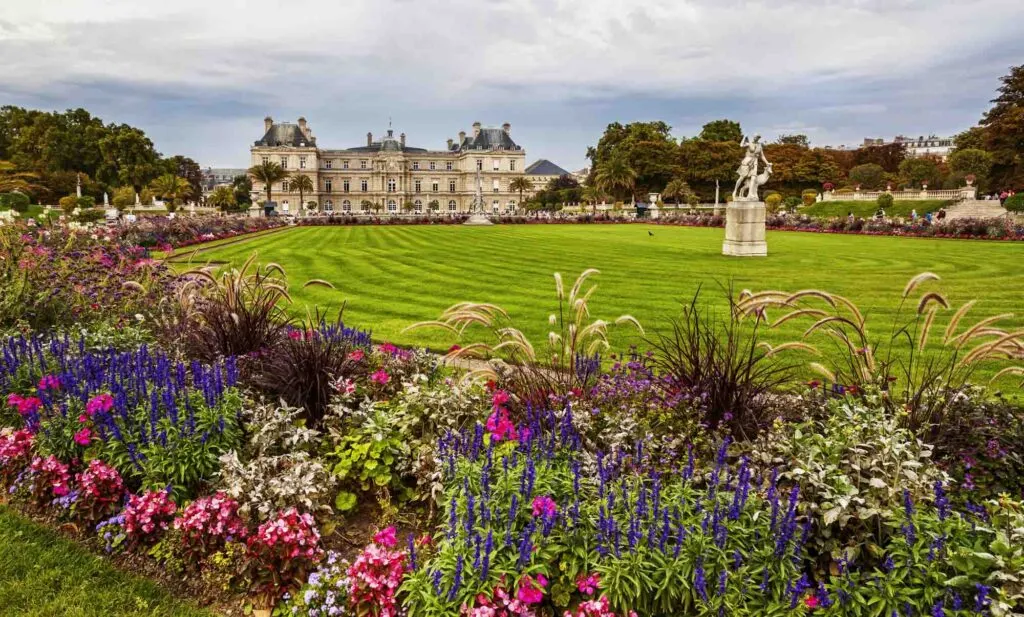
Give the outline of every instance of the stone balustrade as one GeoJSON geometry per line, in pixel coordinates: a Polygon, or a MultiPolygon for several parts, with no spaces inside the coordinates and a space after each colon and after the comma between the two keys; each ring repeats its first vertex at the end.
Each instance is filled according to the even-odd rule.
{"type": "Polygon", "coordinates": [[[976,186],[966,186],[958,189],[944,190],[924,190],[884,191],[856,191],[851,192],[827,191],[822,194],[822,201],[845,201],[849,200],[860,201],[876,201],[880,195],[889,194],[896,201],[927,200],[972,200],[976,198],[976,186]]]}

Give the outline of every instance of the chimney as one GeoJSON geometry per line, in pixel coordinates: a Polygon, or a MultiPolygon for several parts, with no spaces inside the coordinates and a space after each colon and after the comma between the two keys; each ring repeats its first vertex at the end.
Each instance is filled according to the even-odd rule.
{"type": "Polygon", "coordinates": [[[448,150],[452,150],[453,145],[454,141],[452,138],[448,138],[450,139],[447,139],[447,146],[448,150]]]}
{"type": "Polygon", "coordinates": [[[466,134],[465,131],[460,131],[459,134],[459,142],[460,146],[464,143],[466,134]]]}
{"type": "Polygon", "coordinates": [[[406,136],[404,132],[400,134],[400,143],[403,148],[405,147],[406,143],[406,136]]]}
{"type": "Polygon", "coordinates": [[[301,132],[308,140],[310,135],[306,119],[303,117],[299,117],[297,122],[301,132]]]}
{"type": "Polygon", "coordinates": [[[273,124],[273,118],[268,115],[269,116],[265,117],[264,122],[265,132],[268,132],[271,128],[273,124]]]}
{"type": "Polygon", "coordinates": [[[373,137],[372,136],[372,132],[368,132],[367,135],[367,146],[371,146],[373,137]]]}
{"type": "Polygon", "coordinates": [[[510,123],[507,122],[502,125],[503,132],[509,135],[511,127],[510,123]]]}
{"type": "Polygon", "coordinates": [[[475,122],[474,122],[472,126],[473,130],[473,135],[475,139],[479,134],[481,129],[481,124],[479,121],[475,122]]]}

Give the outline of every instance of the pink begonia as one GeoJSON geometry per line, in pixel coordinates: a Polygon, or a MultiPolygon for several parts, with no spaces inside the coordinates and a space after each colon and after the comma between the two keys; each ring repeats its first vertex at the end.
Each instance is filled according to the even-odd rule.
{"type": "Polygon", "coordinates": [[[492,396],[492,406],[496,409],[505,405],[510,399],[510,398],[507,392],[503,390],[495,390],[492,396]]]}
{"type": "Polygon", "coordinates": [[[465,605],[461,607],[460,614],[466,617],[536,617],[536,612],[529,604],[508,593],[505,587],[505,578],[502,576],[500,585],[495,588],[491,597],[481,594],[476,595],[473,607],[465,605]]]}
{"type": "Polygon", "coordinates": [[[503,408],[499,408],[487,419],[486,428],[494,440],[499,441],[503,440],[516,441],[519,436],[515,427],[509,418],[507,410],[503,408]]]}
{"type": "Polygon", "coordinates": [[[395,345],[389,342],[385,342],[379,346],[379,350],[383,353],[390,355],[395,355],[399,350],[395,345]]]}
{"type": "MultiPolygon", "coordinates": [[[[607,596],[602,596],[597,600],[588,600],[583,602],[573,611],[566,610],[562,617],[616,617],[616,613],[611,610],[607,596]]],[[[631,610],[628,614],[629,617],[637,617],[636,612],[631,610]]]]}
{"type": "Polygon", "coordinates": [[[108,412],[113,408],[114,400],[112,396],[108,393],[102,393],[91,398],[86,405],[86,412],[90,417],[102,412],[108,412]]]}
{"type": "Polygon", "coordinates": [[[551,497],[547,496],[538,496],[534,498],[532,505],[533,517],[553,518],[557,512],[557,505],[551,497]]]}
{"type": "Polygon", "coordinates": [[[76,444],[83,446],[87,446],[91,443],[92,431],[88,428],[83,428],[76,432],[73,438],[76,444]]]}
{"type": "Polygon", "coordinates": [[[173,520],[177,506],[166,491],[149,491],[141,495],[132,495],[123,512],[124,518],[124,528],[129,539],[147,541],[154,538],[157,534],[166,530],[173,520]]]}
{"type": "Polygon", "coordinates": [[[37,411],[42,407],[42,401],[36,397],[23,397],[17,394],[9,394],[7,401],[9,406],[16,407],[20,415],[25,416],[37,411]]]}
{"type": "Polygon", "coordinates": [[[221,547],[227,542],[246,538],[247,530],[244,522],[238,513],[239,505],[237,501],[229,497],[223,492],[218,492],[213,495],[203,496],[191,502],[173,522],[174,528],[182,532],[182,541],[188,551],[201,557],[213,552],[221,547]]]}
{"type": "Polygon", "coordinates": [[[25,429],[16,430],[5,428],[0,433],[0,467],[5,467],[19,460],[27,461],[29,455],[33,444],[33,434],[29,431],[25,429]]]}
{"type": "Polygon", "coordinates": [[[76,510],[82,518],[95,521],[104,516],[111,514],[120,503],[125,491],[123,481],[118,471],[113,467],[98,459],[93,459],[89,464],[87,468],[76,476],[79,495],[76,510]]]}
{"type": "Polygon", "coordinates": [[[577,579],[577,588],[579,592],[588,595],[593,595],[598,590],[600,582],[600,578],[597,573],[593,573],[587,576],[582,576],[577,579]]]}
{"type": "Polygon", "coordinates": [[[61,382],[58,376],[54,375],[44,375],[39,381],[37,386],[39,391],[50,390],[55,390],[61,388],[61,382]]]}
{"type": "Polygon", "coordinates": [[[348,359],[357,362],[361,361],[365,357],[365,352],[361,349],[356,349],[348,354],[348,359]]]}
{"type": "Polygon", "coordinates": [[[395,526],[390,526],[376,533],[373,537],[374,543],[388,548],[392,548],[397,544],[396,531],[395,526]]]}
{"type": "Polygon", "coordinates": [[[390,377],[386,371],[382,369],[379,369],[371,375],[371,380],[379,384],[384,385],[390,381],[390,377]]]}
{"type": "Polygon", "coordinates": [[[67,495],[70,491],[70,475],[68,465],[64,464],[53,454],[46,458],[37,457],[32,460],[30,468],[38,477],[37,481],[43,485],[39,488],[43,490],[47,488],[51,489],[54,496],[59,497],[67,495]]]}
{"type": "Polygon", "coordinates": [[[400,613],[396,595],[406,571],[407,552],[400,550],[393,550],[377,543],[377,537],[389,530],[385,530],[375,536],[375,543],[368,545],[347,570],[347,574],[349,578],[348,599],[349,608],[357,615],[371,614],[380,617],[397,617],[400,613]]]}
{"type": "Polygon", "coordinates": [[[324,552],[320,545],[320,535],[313,517],[307,513],[300,513],[296,508],[292,507],[279,512],[259,526],[255,533],[248,537],[246,559],[253,572],[255,588],[273,604],[284,593],[295,589],[304,582],[309,571],[323,559],[324,552]]]}
{"type": "Polygon", "coordinates": [[[524,575],[520,582],[517,594],[518,599],[528,605],[534,604],[538,604],[543,600],[544,594],[544,589],[547,585],[547,578],[542,574],[538,574],[535,579],[529,575],[524,575]]]}

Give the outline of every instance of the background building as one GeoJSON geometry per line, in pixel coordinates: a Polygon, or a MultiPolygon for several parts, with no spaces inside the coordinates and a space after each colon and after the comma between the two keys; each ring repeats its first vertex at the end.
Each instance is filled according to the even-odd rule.
{"type": "Polygon", "coordinates": [[[905,145],[907,156],[912,158],[926,155],[938,157],[942,160],[946,159],[954,147],[954,137],[939,137],[935,135],[912,138],[901,135],[897,135],[891,142],[880,138],[864,138],[863,147],[880,146],[896,143],[905,145]]]}
{"type": "MultiPolygon", "coordinates": [[[[306,120],[300,117],[297,123],[276,123],[268,116],[264,124],[264,136],[251,147],[251,165],[257,165],[264,161],[276,161],[293,175],[304,174],[310,177],[316,190],[303,195],[302,200],[315,202],[321,211],[346,213],[373,212],[391,213],[432,211],[442,213],[468,212],[477,207],[489,212],[512,212],[518,207],[519,192],[509,190],[510,181],[525,174],[525,152],[510,136],[511,126],[507,123],[498,128],[487,128],[475,121],[470,132],[459,132],[457,140],[449,139],[445,148],[432,150],[408,145],[404,132],[396,137],[390,127],[378,141],[368,132],[365,145],[341,149],[320,148],[306,120]]],[[[271,189],[279,212],[299,212],[299,194],[288,179],[271,189]]],[[[253,179],[253,199],[257,201],[265,198],[264,185],[253,179]]]]}
{"type": "Polygon", "coordinates": [[[533,188],[533,192],[535,193],[545,189],[550,181],[564,175],[571,175],[570,173],[557,165],[546,159],[539,159],[526,168],[525,173],[533,188]]]}
{"type": "Polygon", "coordinates": [[[217,186],[231,186],[235,177],[247,174],[247,169],[241,168],[212,168],[208,167],[202,171],[202,180],[201,185],[204,198],[210,194],[217,186]]]}

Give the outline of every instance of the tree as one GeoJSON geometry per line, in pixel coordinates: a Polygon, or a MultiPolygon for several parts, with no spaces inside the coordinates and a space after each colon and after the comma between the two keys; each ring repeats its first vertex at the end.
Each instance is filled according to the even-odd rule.
{"type": "Polygon", "coordinates": [[[215,188],[208,198],[207,203],[211,206],[225,212],[230,211],[235,209],[237,205],[237,201],[235,197],[235,193],[231,186],[222,185],[215,188]]]}
{"type": "Polygon", "coordinates": [[[986,185],[993,163],[993,155],[981,149],[970,148],[958,149],[950,154],[948,161],[950,168],[959,181],[969,175],[974,175],[978,186],[986,185]]]}
{"type": "Polygon", "coordinates": [[[665,198],[672,199],[677,206],[682,201],[687,201],[692,192],[688,184],[683,179],[677,178],[669,182],[661,195],[665,198]]]}
{"type": "Polygon", "coordinates": [[[361,201],[361,210],[364,211],[368,211],[375,206],[374,205],[371,201],[370,201],[365,199],[361,201]]]}
{"type": "MultiPolygon", "coordinates": [[[[532,183],[524,176],[519,176],[510,181],[509,186],[509,190],[519,192],[519,199],[518,204],[523,205],[523,195],[525,191],[532,191],[532,183]]],[[[436,199],[433,203],[432,204],[436,203],[436,199]]]]}
{"type": "Polygon", "coordinates": [[[810,143],[808,137],[803,134],[791,134],[793,135],[783,134],[778,137],[775,143],[782,145],[795,145],[804,148],[810,148],[810,143]]]}
{"type": "Polygon", "coordinates": [[[968,149],[984,149],[985,129],[980,126],[975,126],[954,136],[954,146],[955,150],[968,149]]]}
{"type": "Polygon", "coordinates": [[[731,142],[740,143],[743,136],[740,123],[726,119],[712,121],[706,124],[702,128],[699,139],[707,141],[726,142],[731,142]]]}
{"type": "Polygon", "coordinates": [[[981,124],[984,128],[984,145],[986,150],[992,154],[993,163],[990,175],[993,184],[998,188],[1024,188],[1024,64],[1012,68],[1009,74],[1001,78],[1002,85],[998,90],[999,96],[992,101],[993,107],[984,114],[981,124]]]}
{"type": "Polygon", "coordinates": [[[202,189],[203,173],[198,163],[191,158],[180,155],[177,155],[165,160],[165,165],[166,173],[170,173],[183,178],[189,183],[192,188],[192,195],[197,196],[202,196],[202,189]]]}
{"type": "Polygon", "coordinates": [[[900,176],[903,181],[914,188],[918,187],[925,183],[935,186],[938,185],[940,180],[937,162],[933,159],[928,157],[921,157],[905,159],[900,165],[899,170],[900,176]]]}
{"type": "Polygon", "coordinates": [[[150,188],[156,196],[162,199],[167,205],[168,212],[173,212],[179,204],[191,194],[192,189],[188,181],[172,174],[164,174],[152,181],[150,188]]]}
{"type": "MultiPolygon", "coordinates": [[[[434,199],[428,203],[428,207],[433,211],[439,211],[439,209],[440,205],[438,200],[434,199]]],[[[520,200],[520,204],[522,203],[520,200]]]]}
{"type": "Polygon", "coordinates": [[[141,130],[125,125],[113,127],[110,133],[99,141],[99,146],[103,156],[103,161],[96,175],[103,182],[109,185],[130,184],[138,191],[159,175],[163,169],[159,160],[159,155],[155,150],[152,143],[141,130]]]}
{"type": "Polygon", "coordinates": [[[849,180],[865,189],[874,190],[882,188],[885,181],[885,171],[880,165],[873,163],[868,163],[853,167],[849,173],[849,180]]]}
{"type": "Polygon", "coordinates": [[[892,143],[879,146],[872,146],[861,148],[855,151],[853,161],[853,166],[871,163],[880,165],[886,172],[893,173],[897,172],[900,165],[906,157],[906,148],[904,144],[900,143],[892,143]]]}
{"type": "MultiPolygon", "coordinates": [[[[111,201],[115,208],[121,210],[135,205],[137,193],[132,186],[124,186],[114,190],[111,201]]],[[[139,202],[145,204],[151,202],[153,197],[152,193],[148,189],[144,189],[139,195],[139,202]]]]}
{"type": "Polygon", "coordinates": [[[291,177],[290,183],[291,189],[299,192],[299,202],[300,206],[305,203],[304,200],[304,194],[307,192],[311,192],[315,191],[315,186],[310,177],[304,174],[298,174],[291,177]]]}
{"type": "Polygon", "coordinates": [[[415,210],[415,205],[413,201],[406,200],[402,205],[403,210],[406,214],[410,214],[415,210]]]}
{"type": "Polygon", "coordinates": [[[235,202],[240,206],[244,205],[247,206],[251,204],[252,180],[248,174],[235,176],[232,181],[232,186],[235,202]]]}
{"type": "Polygon", "coordinates": [[[281,182],[289,177],[289,173],[281,167],[279,163],[272,161],[265,161],[248,169],[248,175],[254,180],[263,183],[267,202],[272,202],[272,187],[274,183],[281,182]]]}
{"type": "Polygon", "coordinates": [[[381,202],[377,201],[372,204],[372,207],[374,211],[378,216],[380,212],[381,212],[383,208],[383,204],[381,202]]]}
{"type": "Polygon", "coordinates": [[[38,174],[18,170],[16,166],[9,161],[0,160],[0,193],[7,193],[16,191],[22,193],[29,194],[44,189],[37,182],[38,178],[38,174]]]}
{"type": "Polygon", "coordinates": [[[634,184],[635,190],[641,191],[660,192],[671,178],[679,173],[675,156],[677,144],[671,136],[669,125],[660,121],[631,123],[624,126],[618,123],[609,124],[596,147],[588,148],[587,155],[591,162],[591,176],[588,180],[588,184],[594,184],[597,172],[603,166],[614,158],[621,157],[635,173],[634,184]]]}
{"type": "Polygon", "coordinates": [[[612,158],[601,165],[595,175],[595,183],[601,190],[613,195],[631,195],[631,200],[635,202],[633,195],[637,174],[629,165],[625,156],[620,155],[612,158]]]}
{"type": "Polygon", "coordinates": [[[743,155],[743,149],[739,142],[707,141],[700,139],[689,139],[682,142],[678,147],[677,158],[682,177],[690,184],[691,188],[696,188],[709,197],[713,197],[715,190],[715,182],[719,180],[730,184],[736,177],[736,170],[743,155]]]}

